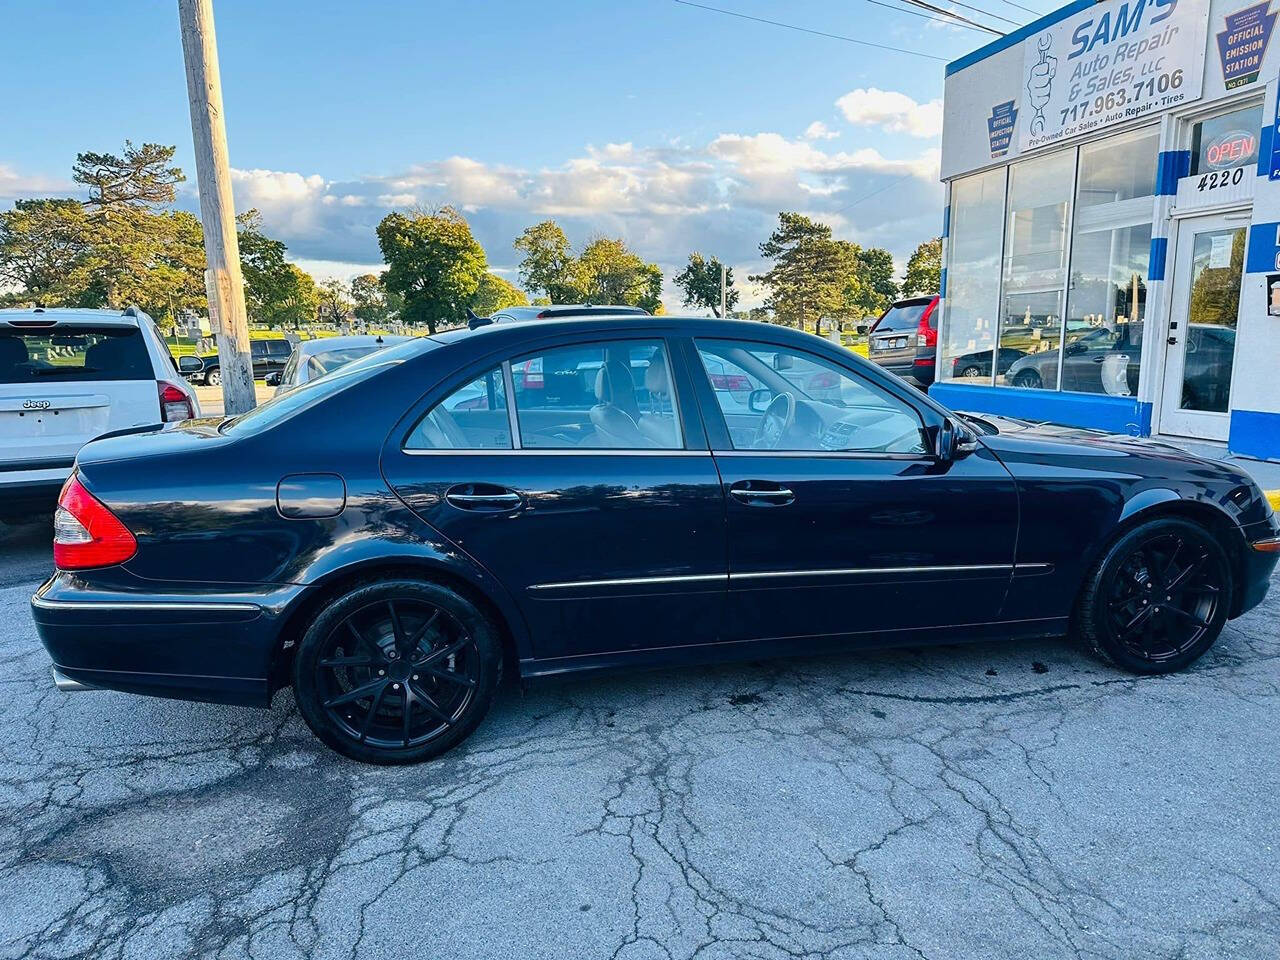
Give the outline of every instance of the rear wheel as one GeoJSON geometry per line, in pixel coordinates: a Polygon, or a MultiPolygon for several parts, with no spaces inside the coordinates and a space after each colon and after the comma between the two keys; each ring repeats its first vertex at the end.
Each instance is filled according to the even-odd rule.
{"type": "Polygon", "coordinates": [[[1023,370],[1015,376],[1013,382],[1015,386],[1030,389],[1039,389],[1043,387],[1043,383],[1039,373],[1034,370],[1023,370]]]}
{"type": "Polygon", "coordinates": [[[220,369],[215,368],[207,374],[205,380],[208,385],[213,386],[221,386],[222,380],[220,369]]]}
{"type": "Polygon", "coordinates": [[[318,738],[337,751],[358,761],[387,764],[413,763],[438,756],[462,741],[478,726],[491,704],[501,673],[501,650],[496,629],[474,603],[439,585],[413,580],[396,580],[356,586],[323,609],[305,632],[294,661],[294,691],[304,719],[318,738]]]}
{"type": "Polygon", "coordinates": [[[1189,520],[1170,518],[1149,521],[1124,534],[1112,545],[1091,574],[1079,601],[1077,620],[1082,636],[1096,654],[1129,671],[1141,673],[1166,673],[1182,669],[1203,655],[1214,644],[1226,621],[1232,585],[1230,565],[1225,550],[1207,529],[1189,520]]]}
{"type": "Polygon", "coordinates": [[[965,367],[959,372],[959,377],[967,379],[977,379],[983,376],[983,372],[980,366],[971,364],[965,367]]]}

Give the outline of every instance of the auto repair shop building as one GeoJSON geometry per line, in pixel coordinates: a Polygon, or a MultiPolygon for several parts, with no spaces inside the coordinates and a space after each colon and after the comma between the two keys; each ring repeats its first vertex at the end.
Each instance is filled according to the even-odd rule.
{"type": "Polygon", "coordinates": [[[941,165],[947,200],[943,234],[942,313],[934,396],[956,409],[1009,415],[1140,435],[1164,435],[1226,444],[1233,454],[1280,460],[1280,149],[1277,72],[1280,42],[1272,42],[1280,0],[1078,0],[947,66],[941,165]]]}

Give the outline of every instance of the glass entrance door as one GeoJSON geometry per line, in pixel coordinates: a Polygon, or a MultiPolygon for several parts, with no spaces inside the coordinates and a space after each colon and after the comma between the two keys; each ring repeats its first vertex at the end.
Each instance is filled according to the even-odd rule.
{"type": "Polygon", "coordinates": [[[1173,289],[1159,430],[1163,433],[1225,442],[1229,425],[1228,415],[1247,227],[1238,214],[1231,218],[1219,215],[1184,220],[1179,228],[1172,281],[1173,289]]]}

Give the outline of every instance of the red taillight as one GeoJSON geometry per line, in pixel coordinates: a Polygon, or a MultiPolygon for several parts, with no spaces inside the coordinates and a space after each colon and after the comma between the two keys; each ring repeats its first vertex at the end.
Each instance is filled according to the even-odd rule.
{"type": "Polygon", "coordinates": [[[138,546],[133,535],[110,510],[84,488],[76,474],[72,474],[62,489],[55,514],[53,552],[55,565],[58,569],[71,570],[94,568],[122,563],[134,555],[138,546]]]}
{"type": "Polygon", "coordinates": [[[913,365],[920,366],[933,366],[935,363],[935,357],[916,357],[913,361],[913,365]]]}
{"type": "Polygon", "coordinates": [[[921,315],[918,325],[917,345],[921,347],[936,347],[937,339],[937,330],[930,325],[931,317],[938,304],[939,300],[935,297],[929,304],[921,315]]]}
{"type": "Polygon", "coordinates": [[[190,398],[179,388],[174,384],[161,381],[158,385],[159,402],[162,422],[176,422],[194,418],[194,411],[190,398]]]}

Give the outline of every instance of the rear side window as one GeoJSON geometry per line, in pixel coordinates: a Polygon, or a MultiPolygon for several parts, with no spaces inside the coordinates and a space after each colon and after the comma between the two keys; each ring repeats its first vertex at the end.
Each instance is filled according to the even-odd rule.
{"type": "Polygon", "coordinates": [[[918,329],[920,319],[929,305],[924,303],[892,307],[875,326],[875,332],[880,333],[904,331],[914,332],[918,329]]]}
{"type": "Polygon", "coordinates": [[[428,450],[451,449],[461,450],[512,449],[512,442],[506,394],[502,371],[500,366],[455,390],[432,408],[416,425],[403,445],[405,450],[428,450]]]}
{"type": "Polygon", "coordinates": [[[154,380],[155,376],[141,332],[135,328],[107,327],[62,327],[31,330],[12,328],[0,330],[0,383],[154,380]]]}

